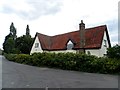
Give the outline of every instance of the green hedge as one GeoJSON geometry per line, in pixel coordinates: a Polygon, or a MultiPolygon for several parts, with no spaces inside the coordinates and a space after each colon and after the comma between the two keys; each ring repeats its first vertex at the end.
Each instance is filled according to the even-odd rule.
{"type": "Polygon", "coordinates": [[[36,53],[32,55],[22,54],[5,54],[5,56],[8,60],[13,61],[19,63],[31,65],[40,67],[41,66],[45,66],[54,68],[58,68],[68,70],[73,70],[86,72],[97,73],[103,73],[116,74],[120,74],[120,60],[108,58],[107,57],[105,58],[99,58],[95,56],[83,54],[66,53],[56,53],[58,54],[54,53],[36,53]]]}

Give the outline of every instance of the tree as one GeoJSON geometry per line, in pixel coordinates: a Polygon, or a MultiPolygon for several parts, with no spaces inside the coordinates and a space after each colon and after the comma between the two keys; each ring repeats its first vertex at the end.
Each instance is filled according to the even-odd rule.
{"type": "Polygon", "coordinates": [[[31,38],[29,26],[28,24],[26,30],[26,35],[24,35],[20,37],[17,38],[16,32],[17,32],[15,27],[14,26],[13,21],[10,26],[10,32],[5,38],[5,40],[3,44],[3,48],[5,53],[17,53],[15,54],[20,53],[29,54],[33,43],[33,38],[31,38]]]}
{"type": "Polygon", "coordinates": [[[10,37],[7,39],[6,40],[3,44],[3,46],[4,52],[8,53],[12,53],[15,46],[15,43],[12,37],[10,37]]]}
{"type": "Polygon", "coordinates": [[[0,55],[2,55],[2,50],[0,48],[0,55]]]}
{"type": "Polygon", "coordinates": [[[30,34],[29,36],[25,35],[24,35],[20,37],[19,36],[16,40],[16,44],[15,47],[19,49],[21,53],[28,54],[29,54],[33,43],[33,38],[31,38],[30,34]]]}
{"type": "Polygon", "coordinates": [[[108,48],[107,55],[107,56],[111,58],[115,58],[120,59],[120,46],[118,45],[116,45],[110,48],[108,48]]]}
{"type": "Polygon", "coordinates": [[[27,25],[26,30],[26,35],[24,35],[22,36],[17,38],[15,44],[16,42],[15,46],[18,50],[19,49],[20,52],[25,54],[29,54],[33,43],[33,38],[31,38],[30,32],[29,25],[27,25]]]}
{"type": "Polygon", "coordinates": [[[30,35],[30,31],[29,26],[28,24],[26,30],[26,35],[30,35]]]}
{"type": "Polygon", "coordinates": [[[3,48],[5,53],[13,53],[14,50],[15,52],[15,40],[17,36],[16,34],[16,30],[14,26],[13,21],[10,26],[10,33],[6,36],[3,44],[3,48]]]}
{"type": "Polygon", "coordinates": [[[16,32],[17,34],[16,29],[14,26],[13,21],[10,26],[10,33],[12,34],[14,41],[17,37],[16,32]]]}

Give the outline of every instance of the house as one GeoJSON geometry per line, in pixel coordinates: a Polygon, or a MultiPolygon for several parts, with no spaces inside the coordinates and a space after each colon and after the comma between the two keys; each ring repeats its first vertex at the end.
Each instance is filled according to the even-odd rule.
{"type": "Polygon", "coordinates": [[[79,25],[79,30],[71,32],[66,33],[53,36],[50,36],[39,33],[36,33],[35,38],[30,54],[40,52],[54,52],[56,53],[61,52],[65,53],[66,52],[71,52],[76,53],[83,52],[87,54],[95,55],[99,57],[101,57],[105,55],[106,55],[107,49],[107,48],[111,47],[111,45],[108,32],[107,27],[106,25],[98,26],[90,28],[85,28],[85,25],[81,19],[81,23],[79,25]]]}

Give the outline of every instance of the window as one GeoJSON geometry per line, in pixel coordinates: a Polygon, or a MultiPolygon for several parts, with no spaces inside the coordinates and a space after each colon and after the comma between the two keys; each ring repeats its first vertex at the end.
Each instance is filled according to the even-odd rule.
{"type": "Polygon", "coordinates": [[[87,55],[91,55],[90,51],[86,52],[89,54],[87,55]]]}
{"type": "Polygon", "coordinates": [[[35,43],[35,48],[38,48],[39,47],[39,43],[35,43]]]}
{"type": "Polygon", "coordinates": [[[68,44],[67,47],[68,50],[72,50],[73,46],[73,44],[68,44]]]}
{"type": "Polygon", "coordinates": [[[73,50],[71,49],[75,46],[74,45],[70,40],[67,44],[67,50],[73,50]]]}
{"type": "Polygon", "coordinates": [[[107,57],[107,54],[103,54],[103,57],[107,57]]]}
{"type": "Polygon", "coordinates": [[[104,46],[107,47],[107,42],[108,41],[104,40],[104,46]]]}

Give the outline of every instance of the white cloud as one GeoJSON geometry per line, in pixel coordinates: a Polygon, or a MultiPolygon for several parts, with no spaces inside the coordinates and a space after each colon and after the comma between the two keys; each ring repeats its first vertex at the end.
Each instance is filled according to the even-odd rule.
{"type": "Polygon", "coordinates": [[[13,13],[17,15],[18,16],[20,16],[20,18],[28,20],[31,20],[38,19],[40,16],[49,14],[53,14],[57,13],[60,9],[61,4],[60,0],[55,1],[51,0],[47,1],[43,0],[18,0],[20,1],[13,0],[9,1],[11,0],[5,0],[7,1],[3,3],[1,7],[2,9],[1,11],[4,13],[13,13]]]}

